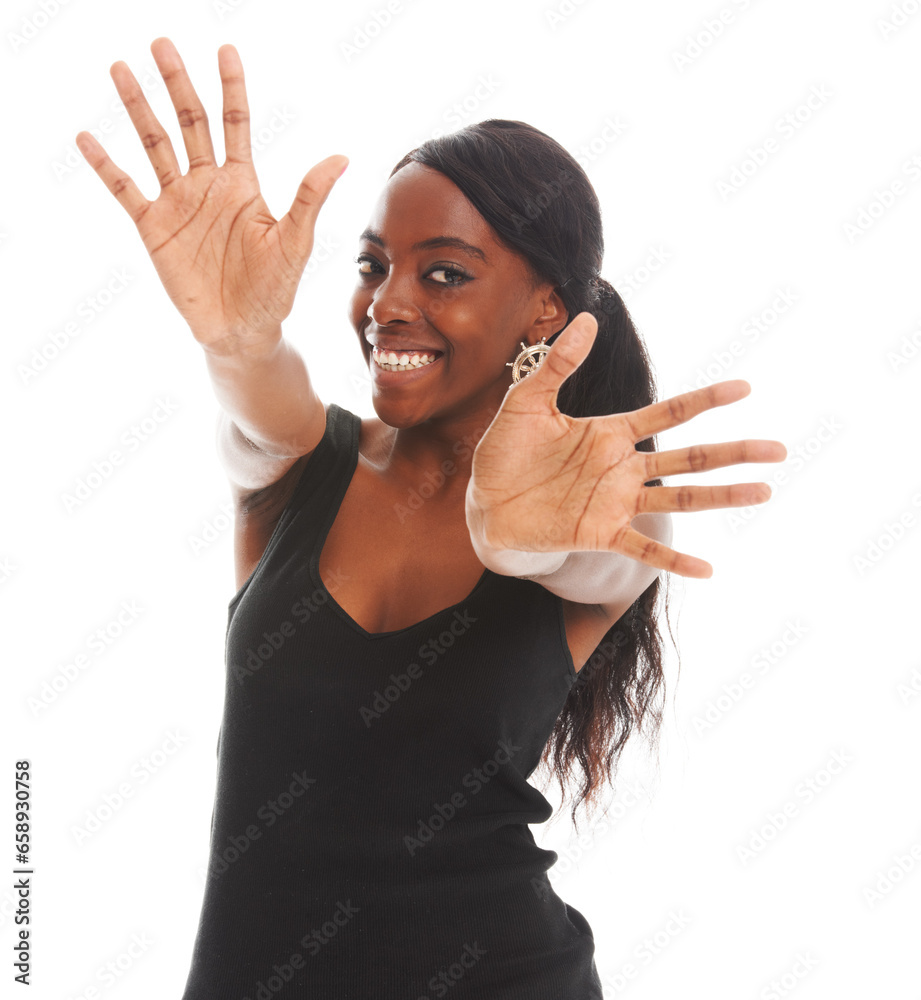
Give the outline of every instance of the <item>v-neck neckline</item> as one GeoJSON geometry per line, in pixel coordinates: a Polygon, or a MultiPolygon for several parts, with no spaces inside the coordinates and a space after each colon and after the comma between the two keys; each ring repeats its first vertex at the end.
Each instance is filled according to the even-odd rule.
{"type": "Polygon", "coordinates": [[[469,594],[459,601],[430,615],[419,621],[398,629],[379,632],[368,631],[355,620],[336,600],[323,581],[320,572],[319,565],[321,554],[358,465],[359,451],[360,417],[340,408],[336,419],[343,419],[348,413],[350,424],[348,469],[330,507],[326,518],[321,526],[309,560],[310,575],[328,605],[354,630],[367,639],[379,639],[399,635],[426,625],[439,617],[456,610],[469,601],[480,591],[491,571],[485,568],[469,594]]]}

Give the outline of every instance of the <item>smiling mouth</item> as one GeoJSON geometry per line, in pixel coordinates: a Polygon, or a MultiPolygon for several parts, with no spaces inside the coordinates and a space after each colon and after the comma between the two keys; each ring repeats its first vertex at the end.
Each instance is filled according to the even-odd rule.
{"type": "Polygon", "coordinates": [[[401,371],[412,370],[425,367],[435,362],[444,352],[430,350],[420,351],[389,352],[381,351],[374,345],[371,353],[373,360],[381,369],[389,371],[401,371]]]}

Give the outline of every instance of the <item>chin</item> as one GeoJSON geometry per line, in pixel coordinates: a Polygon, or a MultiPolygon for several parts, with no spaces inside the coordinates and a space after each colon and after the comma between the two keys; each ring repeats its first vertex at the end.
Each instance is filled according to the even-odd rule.
{"type": "Polygon", "coordinates": [[[399,401],[395,399],[385,391],[379,392],[372,391],[372,404],[376,414],[383,423],[395,429],[403,429],[415,426],[429,419],[429,414],[421,409],[422,399],[406,399],[399,401]]]}

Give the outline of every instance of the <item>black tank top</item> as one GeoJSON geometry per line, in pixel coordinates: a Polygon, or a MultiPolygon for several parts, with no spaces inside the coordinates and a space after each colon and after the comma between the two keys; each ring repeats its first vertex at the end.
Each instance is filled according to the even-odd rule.
{"type": "Polygon", "coordinates": [[[576,676],[564,633],[561,599],[536,583],[485,571],[467,598],[411,626],[379,634],[365,631],[336,603],[334,579],[327,590],[319,573],[319,555],[357,465],[360,417],[330,403],[325,434],[307,462],[256,569],[229,603],[226,639],[226,680],[208,868],[201,913],[183,1000],[426,1000],[602,1000],[592,932],[584,916],[554,893],[546,873],[558,854],[538,847],[527,824],[547,821],[553,807],[529,781],[576,676]]]}

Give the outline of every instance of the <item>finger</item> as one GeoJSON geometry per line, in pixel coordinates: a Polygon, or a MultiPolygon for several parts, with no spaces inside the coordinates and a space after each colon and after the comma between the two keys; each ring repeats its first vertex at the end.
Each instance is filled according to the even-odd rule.
{"type": "Polygon", "coordinates": [[[250,116],[242,63],[236,48],[228,43],[218,48],[218,60],[223,92],[223,117],[225,148],[225,163],[230,162],[252,164],[250,124],[250,116]]]}
{"type": "Polygon", "coordinates": [[[744,507],[766,502],[773,495],[770,486],[764,482],[709,486],[653,487],[645,487],[641,493],[638,508],[639,513],[694,511],[733,507],[744,507]]]}
{"type": "Polygon", "coordinates": [[[704,388],[687,392],[624,414],[616,414],[611,416],[619,421],[625,418],[632,432],[634,443],[643,440],[663,430],[685,422],[703,411],[737,401],[750,393],[751,387],[748,381],[737,379],[715,383],[704,388]]]}
{"type": "Polygon", "coordinates": [[[627,527],[617,538],[617,551],[621,551],[630,557],[659,569],[694,578],[709,578],[713,574],[712,566],[707,562],[677,551],[631,528],[627,527]]]}
{"type": "Polygon", "coordinates": [[[117,91],[142,142],[162,189],[181,176],[181,170],[168,134],[152,110],[140,86],[130,69],[124,61],[119,61],[110,66],[110,73],[117,91]]]}
{"type": "Polygon", "coordinates": [[[344,155],[333,155],[316,164],[303,178],[288,213],[279,222],[279,234],[284,243],[300,258],[309,253],[313,243],[315,223],[320,210],[336,181],[344,171],[349,161],[344,155]]]}
{"type": "Polygon", "coordinates": [[[644,464],[645,469],[644,482],[660,477],[719,468],[735,464],[758,462],[783,462],[787,454],[785,446],[779,441],[749,439],[732,442],[701,445],[659,452],[637,452],[644,464]]]}
{"type": "Polygon", "coordinates": [[[515,399],[518,404],[526,402],[529,408],[534,405],[543,410],[555,408],[559,390],[564,381],[579,367],[589,354],[594,343],[598,329],[597,319],[588,311],[576,315],[566,328],[561,331],[537,368],[509,387],[509,399],[515,399]]]}
{"type": "Polygon", "coordinates": [[[183,139],[188,157],[190,170],[203,166],[216,165],[214,151],[209,131],[207,114],[192,84],[182,60],[172,41],[165,37],[159,37],[152,42],[150,48],[168,90],[182,130],[183,139]]]}
{"type": "Polygon", "coordinates": [[[99,177],[136,224],[147,210],[151,203],[141,193],[131,178],[112,161],[89,131],[81,131],[75,138],[78,149],[99,177]]]}

